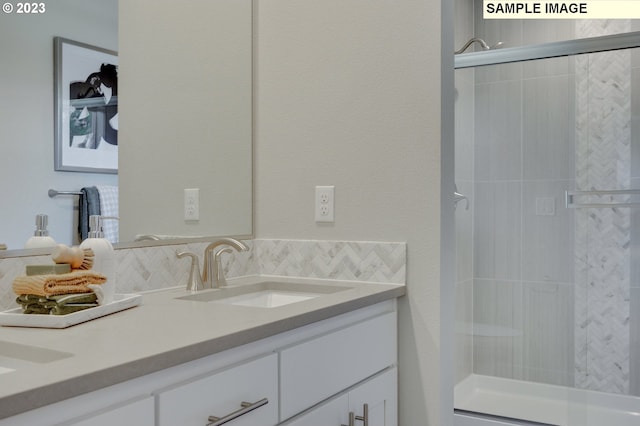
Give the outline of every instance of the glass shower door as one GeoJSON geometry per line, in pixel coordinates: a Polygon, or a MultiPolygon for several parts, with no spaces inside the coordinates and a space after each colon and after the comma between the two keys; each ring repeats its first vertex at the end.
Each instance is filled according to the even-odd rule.
{"type": "Polygon", "coordinates": [[[640,387],[640,196],[640,128],[640,53],[637,48],[456,70],[456,184],[460,199],[456,207],[457,278],[456,287],[456,409],[554,424],[579,425],[632,425],[638,419],[640,387]]]}

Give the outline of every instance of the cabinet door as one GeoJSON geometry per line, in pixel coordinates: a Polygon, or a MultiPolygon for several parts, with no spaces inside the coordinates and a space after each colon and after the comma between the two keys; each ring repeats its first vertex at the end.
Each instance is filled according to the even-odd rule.
{"type": "MultiPolygon", "coordinates": [[[[356,416],[364,416],[365,404],[367,405],[368,411],[368,426],[397,426],[397,371],[395,367],[378,375],[355,388],[349,392],[349,411],[354,412],[356,416]]],[[[356,425],[362,425],[363,421],[356,421],[356,425]]]]}
{"type": "Polygon", "coordinates": [[[158,426],[202,426],[209,423],[209,416],[222,418],[241,409],[241,402],[255,403],[266,398],[269,402],[225,424],[232,426],[266,426],[278,424],[278,370],[277,355],[273,354],[268,356],[242,364],[170,389],[160,392],[157,400],[158,426]]]}
{"type": "Polygon", "coordinates": [[[65,424],[71,426],[102,426],[125,425],[148,426],[155,426],[154,397],[149,397],[117,408],[115,408],[85,419],[65,424]]]}
{"type": "Polygon", "coordinates": [[[283,418],[289,418],[342,391],[388,367],[395,364],[397,358],[396,349],[396,313],[388,313],[327,334],[285,349],[281,351],[280,365],[281,391],[281,414],[283,418]]]}
{"type": "Polygon", "coordinates": [[[348,410],[349,402],[348,395],[345,394],[337,398],[333,399],[310,411],[302,415],[296,417],[290,421],[282,423],[282,426],[335,426],[348,425],[348,410]]]}

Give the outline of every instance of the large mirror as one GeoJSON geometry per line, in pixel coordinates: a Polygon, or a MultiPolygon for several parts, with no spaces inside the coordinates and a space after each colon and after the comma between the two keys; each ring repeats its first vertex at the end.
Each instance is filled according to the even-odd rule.
{"type": "Polygon", "coordinates": [[[0,244],[6,244],[8,251],[0,251],[0,257],[26,254],[22,248],[35,229],[35,215],[42,213],[49,215],[49,231],[56,241],[67,244],[78,244],[78,197],[72,194],[49,198],[48,189],[75,192],[86,186],[119,186],[120,245],[127,246],[139,237],[152,236],[146,242],[157,245],[155,238],[184,238],[228,235],[245,236],[252,234],[252,21],[251,0],[190,1],[187,7],[176,7],[180,3],[149,2],[141,0],[128,0],[118,5],[117,0],[50,0],[44,2],[46,12],[39,14],[0,14],[0,52],[4,60],[0,72],[0,109],[2,152],[0,156],[0,194],[3,200],[0,218],[0,244]],[[53,41],[55,36],[119,52],[119,110],[119,174],[54,171],[54,116],[53,41]],[[198,189],[199,214],[196,221],[185,217],[185,189],[198,189]]]}

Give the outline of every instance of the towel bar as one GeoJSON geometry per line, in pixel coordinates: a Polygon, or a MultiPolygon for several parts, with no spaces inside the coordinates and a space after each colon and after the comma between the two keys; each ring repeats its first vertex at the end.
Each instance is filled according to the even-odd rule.
{"type": "Polygon", "coordinates": [[[48,191],[48,195],[51,199],[59,195],[80,195],[83,193],[79,191],[58,191],[53,189],[49,189],[48,191]]]}
{"type": "Polygon", "coordinates": [[[601,196],[605,195],[618,196],[640,195],[640,189],[628,189],[624,190],[602,190],[580,191],[565,191],[565,202],[566,208],[605,208],[640,207],[640,202],[614,202],[616,201],[600,203],[585,203],[575,202],[574,197],[601,196]]]}

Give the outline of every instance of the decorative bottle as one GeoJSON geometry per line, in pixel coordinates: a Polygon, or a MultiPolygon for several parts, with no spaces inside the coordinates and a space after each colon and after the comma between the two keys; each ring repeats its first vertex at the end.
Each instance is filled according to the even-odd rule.
{"type": "Polygon", "coordinates": [[[45,214],[38,214],[35,219],[36,227],[36,231],[34,232],[34,236],[30,237],[25,244],[24,248],[27,249],[42,248],[55,247],[56,243],[54,239],[49,235],[49,231],[47,230],[48,222],[48,216],[45,214]]]}
{"type": "Polygon", "coordinates": [[[89,216],[89,231],[88,236],[80,245],[81,249],[92,248],[94,255],[93,270],[105,276],[107,280],[104,284],[100,285],[91,286],[98,297],[99,304],[104,305],[113,302],[116,284],[116,271],[115,252],[112,245],[108,240],[104,238],[103,225],[103,217],[96,215],[89,216]]]}

